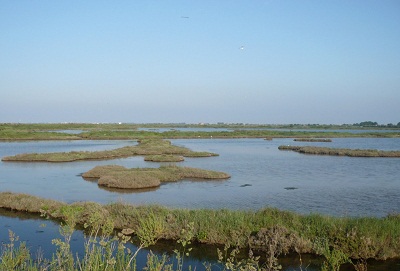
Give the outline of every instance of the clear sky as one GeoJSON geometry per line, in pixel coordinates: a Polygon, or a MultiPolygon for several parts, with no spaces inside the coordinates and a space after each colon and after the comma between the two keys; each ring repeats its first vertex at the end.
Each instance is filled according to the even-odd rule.
{"type": "Polygon", "coordinates": [[[304,123],[337,124],[373,121],[383,124],[400,122],[400,1],[379,0],[292,0],[208,0],[196,1],[192,0],[66,1],[0,0],[0,122],[131,122],[136,123],[159,122],[215,123],[219,122],[238,123],[304,123]]]}

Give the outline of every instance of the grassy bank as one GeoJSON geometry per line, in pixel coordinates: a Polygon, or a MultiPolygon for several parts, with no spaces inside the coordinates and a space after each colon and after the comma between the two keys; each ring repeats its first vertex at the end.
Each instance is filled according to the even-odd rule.
{"type": "Polygon", "coordinates": [[[163,166],[159,168],[136,168],[128,169],[124,167],[115,165],[109,166],[98,166],[82,174],[82,178],[98,179],[98,185],[109,188],[128,189],[138,189],[158,187],[164,182],[175,182],[184,179],[193,179],[191,178],[206,180],[226,179],[230,177],[230,175],[222,172],[187,167],[169,166],[163,166]]]}
{"type": "Polygon", "coordinates": [[[60,152],[50,153],[39,153],[19,154],[12,156],[3,157],[1,161],[28,162],[69,162],[81,160],[104,160],[121,158],[142,155],[140,156],[153,155],[177,155],[187,157],[205,157],[216,156],[217,154],[206,152],[195,152],[183,147],[172,145],[170,141],[159,139],[144,139],[139,141],[139,145],[127,146],[113,150],[97,151],[92,152],[86,151],[60,152]]]}
{"type": "Polygon", "coordinates": [[[178,240],[182,238],[182,232],[189,224],[193,224],[191,241],[210,244],[228,244],[235,247],[244,248],[251,248],[267,253],[271,253],[272,244],[274,244],[277,256],[290,251],[295,251],[299,253],[312,253],[329,257],[328,253],[339,252],[349,258],[358,259],[375,259],[382,260],[400,257],[400,215],[393,215],[382,218],[369,218],[333,217],[314,214],[304,215],[268,208],[255,211],[171,209],[159,206],[135,206],[119,203],[104,205],[87,202],[80,202],[69,204],[28,195],[2,192],[0,196],[0,208],[40,214],[53,218],[66,221],[71,218],[78,224],[84,225],[89,222],[91,214],[98,213],[103,217],[112,219],[112,227],[118,230],[132,233],[136,237],[143,230],[141,221],[149,218],[149,231],[154,231],[155,239],[178,240]]]}
{"type": "Polygon", "coordinates": [[[324,155],[340,156],[361,157],[385,157],[396,158],[400,157],[400,151],[384,151],[380,150],[362,149],[356,149],[334,148],[319,147],[311,146],[296,146],[283,145],[279,146],[279,150],[288,150],[298,152],[303,154],[324,155]]]}

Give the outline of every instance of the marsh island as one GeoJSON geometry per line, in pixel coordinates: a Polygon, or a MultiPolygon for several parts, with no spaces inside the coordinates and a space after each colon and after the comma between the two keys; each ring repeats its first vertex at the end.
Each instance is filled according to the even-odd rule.
{"type": "Polygon", "coordinates": [[[192,151],[184,147],[176,146],[172,145],[170,141],[159,139],[143,139],[138,141],[138,145],[124,147],[112,150],[97,151],[93,152],[83,151],[45,153],[35,153],[19,154],[12,156],[3,157],[1,161],[26,162],[67,162],[87,160],[105,160],[121,158],[133,156],[146,156],[150,159],[156,160],[164,158],[168,162],[174,161],[176,159],[181,160],[181,157],[206,157],[217,156],[218,154],[207,152],[200,152],[192,151]]]}
{"type": "Polygon", "coordinates": [[[157,187],[166,182],[175,182],[184,179],[199,179],[203,180],[220,179],[227,179],[231,176],[227,173],[195,168],[173,166],[173,165],[156,168],[136,168],[128,169],[124,167],[115,165],[110,165],[108,166],[98,166],[82,174],[82,177],[86,179],[98,179],[98,185],[110,188],[127,189],[133,189],[152,188],[157,187]]]}

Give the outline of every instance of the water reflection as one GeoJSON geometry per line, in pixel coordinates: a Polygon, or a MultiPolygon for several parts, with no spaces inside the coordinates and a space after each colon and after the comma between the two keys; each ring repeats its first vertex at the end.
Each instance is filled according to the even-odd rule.
{"type": "MultiPolygon", "coordinates": [[[[57,247],[52,244],[52,240],[58,238],[62,238],[59,232],[59,224],[55,221],[43,219],[35,215],[31,215],[19,212],[8,211],[0,208],[0,242],[4,244],[9,242],[8,234],[8,230],[12,230],[19,238],[22,241],[26,242],[27,246],[30,250],[34,259],[41,255],[47,259],[51,258],[57,247]]],[[[194,244],[190,253],[190,257],[187,257],[184,262],[185,270],[190,266],[199,270],[205,270],[204,263],[206,262],[212,265],[212,270],[221,270],[221,264],[218,263],[217,251],[217,247],[208,245],[198,244],[194,244]]],[[[139,252],[137,259],[138,270],[142,270],[146,263],[148,253],[152,252],[158,255],[166,254],[170,259],[170,263],[176,263],[174,250],[181,250],[177,243],[164,241],[160,241],[155,245],[150,247],[139,252]]],[[[80,230],[75,231],[71,240],[71,249],[74,255],[78,255],[82,256],[84,251],[84,233],[80,230]]],[[[300,267],[298,255],[290,255],[281,259],[284,270],[299,270],[290,268],[293,266],[300,267]]],[[[319,265],[321,261],[310,255],[303,255],[303,263],[310,267],[319,265]]],[[[131,243],[126,245],[133,251],[136,251],[138,243],[131,243]]],[[[246,253],[243,252],[239,257],[245,257],[246,253]]],[[[308,268],[310,271],[319,269],[308,268]]],[[[222,250],[224,248],[218,247],[222,250]]]]}
{"type": "MultiPolygon", "coordinates": [[[[19,212],[8,211],[0,208],[0,240],[1,244],[5,244],[9,243],[9,229],[18,237],[21,242],[25,242],[31,253],[33,258],[43,257],[46,259],[52,259],[53,254],[56,250],[56,246],[51,243],[53,239],[61,238],[63,241],[63,237],[59,231],[60,226],[57,221],[43,219],[36,215],[27,214],[19,212]]],[[[185,260],[185,267],[192,266],[198,270],[202,270],[203,262],[207,261],[217,267],[218,265],[216,258],[216,248],[211,246],[199,245],[194,247],[190,257],[185,260]]],[[[147,261],[147,256],[151,251],[157,255],[165,254],[169,256],[171,263],[177,262],[174,258],[174,250],[179,248],[176,243],[168,242],[160,242],[151,248],[140,250],[136,258],[138,270],[142,270],[145,266],[147,261]]],[[[85,233],[81,230],[77,230],[73,233],[70,245],[73,255],[83,256],[84,250],[85,233]]],[[[138,247],[138,243],[134,242],[125,244],[132,251],[136,251],[138,247]]]]}
{"type": "MultiPolygon", "coordinates": [[[[55,250],[55,246],[52,243],[52,239],[61,238],[59,231],[59,226],[57,222],[50,220],[46,220],[34,215],[27,214],[20,212],[7,211],[1,208],[0,209],[0,240],[2,244],[9,243],[9,230],[16,234],[15,235],[19,237],[19,240],[26,242],[27,246],[35,259],[38,255],[42,254],[46,258],[51,259],[52,254],[55,250]]],[[[83,251],[83,245],[81,246],[77,240],[82,239],[83,236],[81,232],[75,232],[71,241],[71,247],[73,251],[83,251]]]]}

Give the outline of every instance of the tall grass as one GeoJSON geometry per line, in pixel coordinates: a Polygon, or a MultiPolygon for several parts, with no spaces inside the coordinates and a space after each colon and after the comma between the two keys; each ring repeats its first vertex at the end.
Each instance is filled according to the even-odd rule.
{"type": "MultiPolygon", "coordinates": [[[[76,217],[78,209],[71,206],[64,206],[62,213],[65,217],[65,221],[60,228],[61,238],[53,239],[52,242],[57,248],[51,259],[32,259],[31,254],[24,242],[19,242],[15,234],[10,230],[10,242],[2,246],[0,258],[0,271],[22,270],[37,271],[54,270],[61,271],[105,271],[109,270],[126,271],[137,270],[136,258],[140,250],[151,245],[155,244],[164,228],[165,223],[161,218],[152,212],[148,212],[146,216],[140,218],[138,222],[139,227],[135,233],[141,244],[134,252],[125,246],[132,236],[126,235],[122,231],[116,236],[111,235],[114,227],[112,219],[99,212],[91,212],[84,226],[87,230],[88,234],[85,239],[83,256],[74,255],[71,249],[70,242],[77,221],[76,217]]],[[[170,258],[165,254],[159,256],[149,252],[144,270],[154,271],[191,270],[197,270],[189,265],[188,270],[184,268],[185,259],[189,256],[192,249],[191,245],[194,238],[194,223],[190,222],[181,229],[177,242],[181,247],[174,250],[174,257],[170,258]]],[[[237,260],[236,247],[228,257],[220,255],[219,259],[220,265],[217,270],[280,270],[278,269],[267,269],[255,258],[250,255],[248,260],[237,260]]],[[[205,270],[212,270],[212,265],[204,262],[205,270]]]]}
{"type": "Polygon", "coordinates": [[[290,251],[301,253],[312,253],[326,256],[327,258],[338,257],[336,250],[353,259],[373,259],[382,260],[400,257],[400,216],[392,215],[381,218],[363,217],[359,218],[345,217],[334,217],[315,214],[305,215],[269,208],[253,211],[225,210],[207,210],[171,209],[159,206],[136,206],[120,203],[115,203],[104,205],[87,202],[68,204],[51,201],[27,195],[7,193],[2,192],[0,196],[0,207],[5,208],[43,214],[51,218],[66,220],[73,214],[75,223],[84,225],[92,213],[101,213],[103,217],[112,219],[114,229],[127,232],[132,232],[137,237],[144,230],[154,233],[154,239],[178,240],[182,238],[181,231],[186,228],[189,223],[194,223],[191,231],[193,235],[192,241],[209,244],[223,245],[228,244],[233,247],[244,248],[252,247],[265,253],[271,250],[271,239],[275,242],[276,251],[283,253],[290,251]],[[157,225],[153,228],[144,224],[143,219],[157,225]]]}

